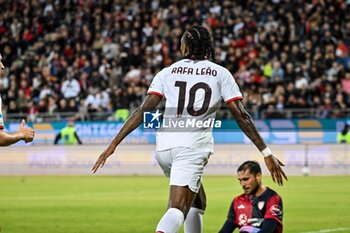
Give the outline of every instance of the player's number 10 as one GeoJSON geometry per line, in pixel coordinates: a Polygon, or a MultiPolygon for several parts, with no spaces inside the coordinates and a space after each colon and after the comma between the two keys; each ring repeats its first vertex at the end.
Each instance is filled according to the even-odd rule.
{"type": "MultiPolygon", "coordinates": [[[[194,116],[198,116],[204,114],[208,109],[212,93],[212,91],[210,87],[207,83],[201,82],[199,82],[192,86],[189,91],[189,100],[187,108],[187,111],[190,115],[194,116]],[[201,107],[197,110],[194,109],[195,98],[197,90],[200,90],[198,89],[203,89],[205,94],[204,96],[204,100],[201,107]]],[[[177,115],[180,116],[182,115],[185,105],[186,90],[187,82],[181,81],[176,81],[175,84],[176,87],[179,87],[179,93],[178,102],[177,115]]]]}

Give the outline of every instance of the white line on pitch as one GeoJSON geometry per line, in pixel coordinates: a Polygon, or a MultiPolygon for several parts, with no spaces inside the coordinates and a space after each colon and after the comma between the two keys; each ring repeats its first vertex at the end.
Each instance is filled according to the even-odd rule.
{"type": "Polygon", "coordinates": [[[303,233],[321,233],[336,232],[350,230],[350,228],[348,227],[344,228],[341,228],[327,229],[316,231],[300,232],[303,233]]]}

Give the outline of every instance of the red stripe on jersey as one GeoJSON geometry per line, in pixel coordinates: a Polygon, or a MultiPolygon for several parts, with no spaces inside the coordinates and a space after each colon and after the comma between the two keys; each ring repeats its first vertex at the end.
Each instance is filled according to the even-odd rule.
{"type": "Polygon", "coordinates": [[[146,93],[149,94],[154,94],[160,97],[164,97],[163,96],[161,93],[154,91],[150,91],[146,93]]]}
{"type": "Polygon", "coordinates": [[[245,225],[250,225],[250,223],[248,223],[248,219],[251,219],[252,217],[252,204],[250,199],[244,194],[242,194],[234,199],[234,209],[235,215],[234,224],[236,224],[240,228],[245,225]]]}
{"type": "Polygon", "coordinates": [[[244,98],[241,96],[237,96],[239,97],[234,97],[224,102],[227,104],[228,104],[233,101],[236,100],[240,100],[244,98]]]}
{"type": "Polygon", "coordinates": [[[274,219],[281,224],[282,224],[281,218],[282,218],[283,211],[281,205],[281,200],[279,196],[277,195],[273,195],[266,204],[266,210],[264,218],[270,218],[274,219]]]}

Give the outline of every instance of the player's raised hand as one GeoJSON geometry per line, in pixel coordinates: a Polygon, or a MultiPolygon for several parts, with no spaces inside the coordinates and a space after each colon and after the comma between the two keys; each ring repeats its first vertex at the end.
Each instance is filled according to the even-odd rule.
{"type": "Polygon", "coordinates": [[[110,155],[114,153],[115,148],[112,148],[110,145],[99,157],[97,161],[95,163],[92,169],[93,173],[94,173],[101,167],[103,167],[107,159],[110,155]]]}
{"type": "Polygon", "coordinates": [[[18,132],[23,135],[23,139],[25,142],[26,143],[33,141],[34,135],[35,134],[34,129],[29,127],[25,127],[26,122],[24,121],[26,120],[22,119],[21,123],[18,129],[18,132]]]}
{"type": "Polygon", "coordinates": [[[281,186],[283,185],[283,176],[287,181],[288,179],[281,166],[285,166],[284,165],[282,162],[272,155],[269,156],[265,157],[264,156],[265,163],[271,174],[271,176],[274,182],[278,182],[276,183],[281,186]]]}

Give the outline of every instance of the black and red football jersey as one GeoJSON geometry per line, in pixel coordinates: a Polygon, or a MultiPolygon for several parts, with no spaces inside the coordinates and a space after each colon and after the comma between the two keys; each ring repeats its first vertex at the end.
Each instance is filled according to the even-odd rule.
{"type": "Polygon", "coordinates": [[[245,226],[250,226],[256,228],[261,228],[264,223],[264,219],[273,219],[278,222],[277,227],[274,233],[282,233],[283,229],[282,221],[283,215],[283,207],[282,200],[278,194],[271,189],[267,188],[266,189],[263,194],[258,197],[251,198],[245,194],[235,197],[231,205],[228,216],[233,222],[236,227],[241,228],[245,226]]]}

